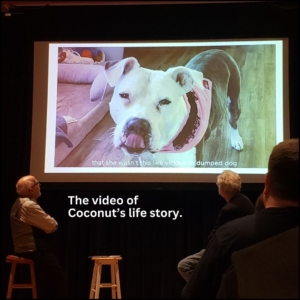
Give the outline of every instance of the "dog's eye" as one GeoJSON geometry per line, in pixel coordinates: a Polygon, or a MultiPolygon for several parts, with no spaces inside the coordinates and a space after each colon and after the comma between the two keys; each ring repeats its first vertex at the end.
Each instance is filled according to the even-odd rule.
{"type": "Polygon", "coordinates": [[[160,100],[159,103],[160,106],[165,105],[167,105],[171,103],[171,101],[167,99],[162,99],[164,100],[160,100]]]}
{"type": "Polygon", "coordinates": [[[127,93],[121,93],[119,94],[121,98],[125,99],[129,99],[129,94],[127,93]]]}

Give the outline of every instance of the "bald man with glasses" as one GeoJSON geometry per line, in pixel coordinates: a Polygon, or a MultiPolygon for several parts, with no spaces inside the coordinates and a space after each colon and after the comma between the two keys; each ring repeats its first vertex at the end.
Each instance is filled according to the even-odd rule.
{"type": "Polygon", "coordinates": [[[35,267],[37,283],[37,289],[38,299],[67,299],[67,281],[65,273],[58,260],[55,253],[55,233],[58,227],[57,221],[42,209],[37,200],[41,195],[41,183],[32,175],[27,175],[20,178],[16,184],[16,189],[18,196],[12,207],[10,214],[10,218],[11,230],[15,254],[22,257],[33,259],[35,263],[35,267]]]}

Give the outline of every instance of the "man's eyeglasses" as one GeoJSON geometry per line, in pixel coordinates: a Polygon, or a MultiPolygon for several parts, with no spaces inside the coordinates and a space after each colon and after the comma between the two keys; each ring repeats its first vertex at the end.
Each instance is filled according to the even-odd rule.
{"type": "Polygon", "coordinates": [[[41,186],[40,185],[42,184],[38,181],[36,182],[31,186],[28,188],[30,189],[37,185],[41,186]]]}

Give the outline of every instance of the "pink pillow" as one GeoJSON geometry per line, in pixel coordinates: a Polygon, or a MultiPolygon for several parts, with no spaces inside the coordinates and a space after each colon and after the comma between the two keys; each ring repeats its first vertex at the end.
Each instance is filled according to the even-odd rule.
{"type": "Polygon", "coordinates": [[[74,64],[58,64],[58,82],[67,83],[81,83],[83,84],[88,83],[92,83],[101,70],[103,70],[103,66],[99,65],[74,64]]]}

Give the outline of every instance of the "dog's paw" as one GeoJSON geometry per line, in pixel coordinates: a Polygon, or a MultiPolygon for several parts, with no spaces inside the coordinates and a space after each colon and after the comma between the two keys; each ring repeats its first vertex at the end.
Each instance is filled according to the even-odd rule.
{"type": "Polygon", "coordinates": [[[243,150],[244,146],[243,140],[242,139],[239,134],[238,129],[233,129],[231,126],[231,145],[235,150],[239,151],[243,150]]]}
{"type": "Polygon", "coordinates": [[[244,147],[242,139],[240,137],[239,141],[235,140],[236,141],[231,140],[231,145],[235,150],[239,151],[243,150],[244,147]]]}

